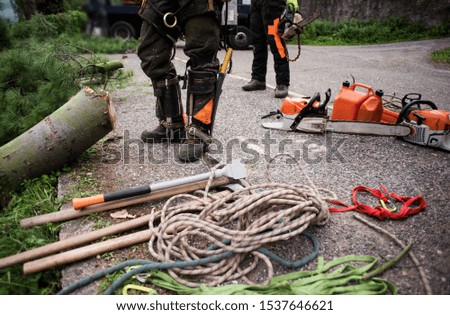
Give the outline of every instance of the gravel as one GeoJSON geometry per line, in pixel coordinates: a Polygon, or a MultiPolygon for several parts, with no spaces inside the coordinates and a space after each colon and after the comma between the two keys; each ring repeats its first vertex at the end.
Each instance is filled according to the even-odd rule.
{"type": "MultiPolygon", "coordinates": [[[[223,163],[242,158],[247,165],[248,181],[255,184],[268,181],[264,173],[269,158],[280,152],[289,153],[298,159],[315,185],[334,191],[340,200],[351,204],[351,190],[358,185],[376,188],[382,183],[392,192],[409,196],[422,195],[428,204],[425,211],[401,221],[367,219],[397,236],[403,243],[413,243],[412,250],[425,270],[434,294],[450,294],[450,270],[449,156],[448,152],[414,145],[392,137],[379,137],[336,134],[318,135],[265,130],[261,126],[261,116],[279,108],[282,100],[273,98],[274,81],[273,64],[269,59],[267,81],[268,87],[265,91],[245,92],[240,87],[250,79],[252,55],[251,50],[233,52],[233,71],[226,77],[215,126],[215,144],[209,154],[223,163]]],[[[310,95],[331,88],[333,100],[343,81],[356,77],[356,81],[398,96],[412,92],[421,93],[424,99],[432,100],[442,109],[450,111],[450,67],[429,62],[429,54],[434,50],[450,46],[450,38],[444,39],[368,46],[324,47],[303,46],[301,59],[291,65],[291,96],[310,95]]],[[[60,185],[60,195],[64,195],[77,173],[92,177],[99,181],[99,189],[104,192],[206,172],[209,166],[203,161],[189,164],[179,163],[174,156],[175,148],[164,145],[145,146],[139,139],[142,130],[157,123],[154,113],[155,100],[149,81],[140,69],[138,57],[133,54],[123,55],[111,55],[111,59],[123,59],[126,69],[135,71],[133,80],[127,87],[110,92],[117,110],[117,128],[103,141],[96,145],[98,151],[90,162],[80,162],[70,174],[64,175],[64,183],[60,185]]],[[[331,213],[329,223],[322,227],[309,227],[322,244],[320,253],[326,261],[347,255],[374,255],[382,262],[397,255],[401,249],[390,239],[355,220],[350,213],[331,213]]],[[[143,245],[132,249],[117,251],[111,256],[105,255],[68,266],[63,271],[63,286],[126,259],[150,259],[147,248],[143,245]]],[[[382,275],[396,284],[400,294],[425,294],[425,289],[418,272],[409,258],[405,258],[396,266],[382,275]]],[[[271,175],[278,181],[294,184],[306,182],[297,168],[280,160],[271,167],[271,175]]],[[[61,239],[80,234],[82,229],[90,229],[99,217],[72,221],[62,226],[61,239]]],[[[281,244],[274,244],[274,248],[286,248],[285,254],[303,253],[306,245],[299,240],[281,244]]],[[[132,214],[148,213],[153,207],[161,207],[163,201],[126,208],[132,214]]],[[[179,45],[174,63],[180,74],[184,73],[186,57],[179,45]]],[[[96,283],[76,293],[92,294],[97,292],[96,283]]],[[[121,221],[102,214],[101,218],[115,223],[121,221]]],[[[276,266],[276,274],[293,271],[276,266]]],[[[377,200],[360,197],[368,203],[376,206],[377,200]]],[[[297,48],[291,45],[290,50],[292,57],[296,54],[297,48]]],[[[305,267],[310,269],[316,267],[314,262],[305,267]]],[[[223,58],[222,50],[218,57],[223,58]]]]}

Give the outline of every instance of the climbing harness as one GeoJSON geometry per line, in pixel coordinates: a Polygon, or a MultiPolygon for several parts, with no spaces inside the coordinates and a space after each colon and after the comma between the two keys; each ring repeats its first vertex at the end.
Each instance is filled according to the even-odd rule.
{"type": "Polygon", "coordinates": [[[387,188],[381,184],[382,190],[374,188],[368,188],[364,186],[358,186],[353,189],[352,194],[352,200],[354,205],[350,206],[342,202],[335,200],[329,202],[335,205],[341,206],[344,208],[330,208],[329,211],[334,212],[357,211],[377,218],[382,221],[386,218],[395,219],[393,220],[405,219],[410,216],[418,213],[426,208],[426,203],[423,196],[413,196],[415,197],[402,196],[392,192],[388,192],[387,188]],[[360,192],[366,192],[379,199],[381,206],[372,207],[368,205],[359,203],[356,196],[360,192]],[[395,212],[396,208],[388,209],[384,203],[389,202],[388,196],[397,201],[403,203],[399,211],[395,212]],[[411,206],[417,204],[416,208],[411,206]]]}

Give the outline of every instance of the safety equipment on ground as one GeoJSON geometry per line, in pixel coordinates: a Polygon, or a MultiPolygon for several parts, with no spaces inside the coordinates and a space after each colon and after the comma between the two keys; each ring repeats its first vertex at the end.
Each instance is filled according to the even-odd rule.
{"type": "Polygon", "coordinates": [[[354,205],[350,206],[339,201],[329,201],[330,203],[343,207],[341,208],[330,208],[329,211],[334,212],[356,211],[378,218],[379,220],[383,220],[386,218],[395,219],[393,220],[405,219],[409,216],[418,213],[426,208],[426,202],[422,196],[404,196],[391,192],[389,192],[385,186],[381,184],[382,190],[360,186],[355,187],[352,192],[352,200],[354,205]],[[361,192],[366,192],[380,200],[380,206],[372,207],[366,204],[361,204],[357,199],[357,194],[361,192]],[[388,209],[385,204],[389,202],[389,197],[394,200],[403,204],[397,213],[396,208],[388,209]]]}
{"type": "Polygon", "coordinates": [[[438,148],[450,151],[450,112],[439,110],[433,102],[421,99],[419,94],[407,94],[403,99],[400,113],[384,108],[382,98],[383,94],[382,90],[375,91],[369,86],[357,83],[350,84],[347,80],[336,97],[331,111],[326,107],[331,91],[326,91],[327,99],[324,103],[320,103],[320,93],[311,98],[294,98],[286,97],[281,105],[281,109],[263,117],[277,116],[280,121],[263,123],[263,128],[291,131],[295,130],[314,133],[333,132],[366,135],[397,136],[409,142],[425,146],[438,148]],[[411,95],[416,96],[411,101],[411,95]]]}

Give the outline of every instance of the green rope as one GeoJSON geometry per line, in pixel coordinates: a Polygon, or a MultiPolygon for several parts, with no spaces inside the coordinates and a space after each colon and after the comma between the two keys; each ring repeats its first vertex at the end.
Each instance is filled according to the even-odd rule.
{"type": "MultiPolygon", "coordinates": [[[[130,260],[96,273],[64,288],[57,295],[62,295],[71,293],[107,275],[131,266],[141,265],[138,267],[133,269],[117,280],[103,293],[106,294],[112,294],[116,289],[120,288],[125,281],[138,274],[158,270],[177,268],[183,268],[204,265],[226,259],[232,256],[233,252],[224,252],[226,253],[219,254],[196,260],[188,261],[162,262],[156,262],[145,260],[130,260]]],[[[295,261],[288,261],[278,256],[264,247],[259,248],[258,251],[266,255],[283,266],[293,268],[298,268],[303,266],[315,259],[318,255],[320,248],[319,242],[314,235],[304,231],[301,235],[306,236],[311,242],[313,246],[312,252],[302,259],[295,261]]],[[[208,249],[213,250],[214,246],[208,249]]]]}
{"type": "Polygon", "coordinates": [[[367,295],[392,293],[397,295],[397,289],[395,285],[386,280],[378,278],[372,278],[364,281],[364,276],[372,269],[377,262],[376,258],[372,256],[346,256],[324,264],[323,257],[319,257],[317,270],[308,271],[300,271],[274,277],[269,285],[265,286],[238,284],[232,284],[216,287],[209,287],[202,285],[196,288],[191,288],[180,284],[164,272],[156,270],[151,271],[147,280],[153,285],[184,295],[248,295],[252,294],[265,295],[320,295],[343,294],[358,294],[367,295]],[[366,264],[361,266],[361,262],[366,264]]]}

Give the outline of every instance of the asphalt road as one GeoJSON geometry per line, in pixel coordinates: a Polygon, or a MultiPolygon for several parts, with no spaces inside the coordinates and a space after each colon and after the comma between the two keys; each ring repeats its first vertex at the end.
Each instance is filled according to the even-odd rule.
{"type": "MultiPolygon", "coordinates": [[[[342,202],[351,203],[351,190],[358,185],[376,188],[382,183],[391,191],[401,195],[413,196],[422,195],[428,204],[426,210],[403,221],[368,219],[396,236],[405,243],[413,243],[412,251],[425,269],[434,294],[450,294],[450,220],[449,153],[408,143],[396,138],[347,135],[318,135],[269,131],[261,127],[261,116],[280,107],[281,100],[273,97],[274,78],[273,65],[269,59],[266,91],[244,92],[241,87],[250,79],[252,50],[234,51],[232,72],[226,77],[215,126],[215,145],[210,152],[218,161],[227,162],[233,159],[242,159],[247,163],[248,179],[251,183],[267,182],[264,173],[268,160],[277,153],[284,152],[296,156],[316,186],[334,191],[342,202]]],[[[433,100],[441,109],[450,110],[450,67],[434,64],[429,61],[429,54],[434,50],[450,46],[450,38],[446,39],[367,46],[335,47],[319,47],[303,46],[300,59],[291,65],[290,96],[309,95],[331,88],[333,100],[344,80],[351,80],[351,75],[359,82],[401,97],[410,92],[421,93],[424,99],[433,100]]],[[[139,61],[136,55],[130,54],[123,59],[127,69],[134,71],[133,82],[126,87],[112,92],[118,116],[117,127],[110,137],[115,140],[109,142],[119,154],[120,160],[112,163],[107,151],[100,152],[94,162],[93,177],[100,181],[101,190],[108,191],[205,172],[209,167],[202,161],[190,164],[180,164],[173,156],[173,148],[162,145],[144,146],[138,138],[142,130],[156,123],[153,92],[148,80],[139,68],[139,61]]],[[[327,226],[309,228],[321,241],[321,254],[326,261],[346,255],[373,255],[383,260],[396,256],[401,250],[392,240],[355,220],[350,213],[332,213],[327,226]]],[[[425,289],[418,272],[409,258],[404,258],[397,267],[386,272],[383,276],[396,284],[400,294],[425,294],[425,289]]],[[[270,170],[275,180],[290,183],[306,183],[294,165],[279,161],[270,170]]],[[[73,265],[64,272],[66,284],[92,272],[85,264],[104,267],[109,263],[88,262],[73,265]]],[[[186,57],[179,46],[174,62],[180,74],[184,72],[186,57]]],[[[295,254],[304,245],[292,242],[284,248],[287,254],[295,254]]],[[[61,239],[75,233],[69,229],[62,233],[61,239]]],[[[298,47],[292,46],[289,52],[294,57],[298,47]]],[[[375,206],[377,201],[369,198],[362,199],[375,206]]],[[[148,254],[142,253],[133,258],[148,258],[148,254]]],[[[279,267],[277,273],[290,272],[279,267]]],[[[150,206],[142,205],[139,210],[147,210],[150,206]]],[[[219,57],[223,58],[224,52],[220,52],[219,57]]],[[[111,58],[123,58],[116,55],[111,58]]]]}

